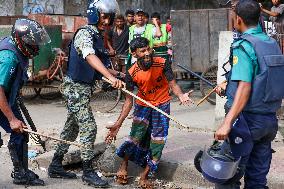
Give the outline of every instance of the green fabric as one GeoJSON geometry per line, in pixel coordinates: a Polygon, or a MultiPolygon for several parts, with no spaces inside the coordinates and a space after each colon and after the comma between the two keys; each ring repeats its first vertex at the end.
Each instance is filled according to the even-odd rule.
{"type": "MultiPolygon", "coordinates": [[[[143,34],[142,33],[142,37],[144,37],[148,39],[149,41],[149,45],[152,49],[153,47],[153,27],[155,27],[151,24],[148,24],[147,23],[146,28],[143,34]]],[[[133,40],[134,36],[134,30],[136,26],[137,25],[134,25],[130,27],[129,30],[129,41],[133,40]]]]}
{"type": "Polygon", "coordinates": [[[155,54],[167,55],[168,53],[167,54],[168,48],[167,46],[162,46],[160,47],[155,47],[153,48],[155,52],[155,54]]]}
{"type": "Polygon", "coordinates": [[[155,37],[153,41],[154,45],[157,44],[161,43],[165,43],[168,42],[168,33],[166,29],[166,24],[162,24],[161,27],[162,36],[158,38],[159,37],[155,37]]]}
{"type": "Polygon", "coordinates": [[[18,60],[14,52],[13,52],[9,50],[4,50],[0,51],[0,86],[4,87],[5,92],[11,91],[10,90],[12,83],[13,80],[12,79],[13,75],[16,70],[17,64],[18,64],[18,60]]]}
{"type": "MultiPolygon", "coordinates": [[[[252,81],[258,73],[259,71],[259,66],[257,62],[257,57],[254,49],[252,45],[248,42],[244,40],[238,40],[232,45],[236,47],[235,49],[234,47],[233,53],[233,57],[234,61],[233,62],[232,75],[231,80],[237,81],[252,82],[252,81]]],[[[259,38],[262,40],[269,40],[269,38],[266,34],[262,32],[260,25],[257,27],[248,29],[244,34],[250,34],[259,38]]]]}
{"type": "Polygon", "coordinates": [[[163,144],[153,143],[155,142],[151,140],[150,145],[151,153],[153,160],[157,161],[160,160],[160,159],[162,155],[162,154],[165,144],[163,144]]]}
{"type": "Polygon", "coordinates": [[[134,123],[134,121],[131,128],[130,137],[133,138],[134,138],[140,142],[144,139],[143,138],[145,135],[147,131],[148,127],[148,125],[143,123],[144,122],[134,123]]]}

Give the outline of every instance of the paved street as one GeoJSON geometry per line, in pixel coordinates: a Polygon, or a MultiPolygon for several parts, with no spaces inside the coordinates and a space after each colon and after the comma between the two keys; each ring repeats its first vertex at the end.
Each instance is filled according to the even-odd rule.
{"type": "MultiPolygon", "coordinates": [[[[208,130],[214,126],[214,107],[207,102],[199,107],[192,106],[188,107],[179,106],[178,102],[174,101],[172,105],[171,115],[186,125],[196,128],[205,128],[203,129],[194,129],[190,132],[187,130],[182,130],[175,128],[176,124],[172,122],[172,126],[170,130],[168,142],[165,148],[157,177],[163,181],[158,188],[200,188],[210,188],[213,186],[204,181],[198,172],[193,168],[193,160],[195,153],[207,146],[209,146],[213,138],[213,132],[208,130]]],[[[38,100],[36,101],[28,101],[27,106],[34,121],[40,132],[54,136],[58,136],[63,126],[66,116],[65,106],[61,100],[52,101],[38,100]]],[[[273,147],[276,151],[269,176],[269,181],[273,189],[283,188],[284,179],[284,144],[281,142],[282,138],[279,134],[277,141],[273,143],[273,147]]],[[[54,189],[61,188],[63,189],[92,188],[82,184],[81,179],[71,180],[49,179],[46,174],[46,170],[42,168],[41,170],[34,170],[46,181],[46,186],[40,188],[50,188],[54,189]]],[[[10,176],[12,166],[8,154],[8,149],[5,147],[0,149],[0,175],[5,175],[0,178],[0,188],[24,188],[13,185],[10,176]]],[[[102,143],[106,132],[105,126],[114,122],[118,116],[121,107],[121,103],[112,113],[104,113],[94,112],[98,128],[98,134],[96,144],[102,143]]],[[[118,186],[113,183],[113,178],[108,178],[112,184],[112,188],[136,188],[137,186],[134,181],[139,170],[136,166],[130,165],[129,172],[129,176],[135,176],[131,179],[132,185],[126,187],[118,186]]],[[[131,120],[127,118],[119,134],[118,139],[115,145],[119,145],[127,135],[131,124],[131,120]]],[[[194,94],[195,101],[200,98],[199,93],[194,94]]],[[[5,143],[7,144],[8,135],[4,135],[5,143]]],[[[79,176],[83,173],[79,170],[78,174],[79,176]]]]}

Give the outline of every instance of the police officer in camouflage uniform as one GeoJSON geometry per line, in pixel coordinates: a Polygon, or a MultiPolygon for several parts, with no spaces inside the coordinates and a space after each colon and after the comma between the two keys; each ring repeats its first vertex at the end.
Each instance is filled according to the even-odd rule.
{"type": "Polygon", "coordinates": [[[11,36],[3,39],[0,43],[0,125],[7,133],[11,133],[8,147],[13,165],[14,169],[11,175],[13,179],[14,184],[27,186],[32,185],[44,185],[44,181],[40,179],[35,173],[28,169],[28,134],[23,132],[23,128],[26,128],[23,118],[19,110],[16,102],[16,98],[20,90],[27,78],[27,71],[29,64],[29,59],[38,55],[41,45],[50,42],[49,36],[43,27],[38,23],[33,20],[27,19],[17,19],[13,27],[11,36]]]}
{"type": "MultiPolygon", "coordinates": [[[[61,138],[66,140],[73,141],[77,138],[79,131],[80,133],[80,143],[82,144],[81,153],[81,157],[83,161],[83,173],[82,180],[88,184],[97,187],[108,187],[108,182],[101,179],[93,169],[92,166],[92,160],[94,157],[94,144],[96,136],[97,128],[90,104],[90,101],[92,86],[95,80],[101,79],[102,75],[112,81],[114,88],[122,88],[122,82],[113,76],[121,73],[108,69],[111,64],[108,54],[104,46],[103,40],[100,32],[111,23],[119,9],[118,4],[115,0],[96,0],[89,3],[87,12],[88,20],[88,25],[81,28],[76,32],[70,46],[68,67],[67,68],[67,74],[62,85],[63,91],[63,95],[66,99],[68,115],[65,125],[61,134],[61,138]]],[[[49,176],[53,178],[76,178],[76,174],[65,172],[62,166],[63,155],[68,151],[69,145],[60,143],[57,147],[52,162],[49,167],[48,172],[49,176]]]]}

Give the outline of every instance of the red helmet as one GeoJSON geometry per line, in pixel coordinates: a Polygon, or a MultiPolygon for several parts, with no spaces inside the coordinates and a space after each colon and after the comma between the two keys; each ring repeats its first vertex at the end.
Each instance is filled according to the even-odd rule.
{"type": "Polygon", "coordinates": [[[40,47],[50,42],[51,41],[49,36],[45,29],[37,22],[33,20],[24,18],[20,18],[22,19],[17,19],[12,29],[12,33],[11,34],[14,41],[20,51],[26,56],[30,58],[35,56],[39,54],[40,47]]]}

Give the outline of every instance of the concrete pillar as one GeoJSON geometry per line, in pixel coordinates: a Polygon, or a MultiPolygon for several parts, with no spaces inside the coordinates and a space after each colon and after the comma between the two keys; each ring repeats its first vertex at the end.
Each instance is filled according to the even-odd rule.
{"type": "Polygon", "coordinates": [[[15,3],[15,15],[22,15],[23,13],[23,0],[16,0],[15,3]]]}
{"type": "MultiPolygon", "coordinates": [[[[231,44],[233,41],[233,33],[230,31],[221,31],[219,37],[219,42],[218,61],[218,68],[217,79],[217,83],[221,83],[226,79],[224,78],[226,77],[222,76],[225,72],[222,67],[224,63],[228,61],[229,60],[230,48],[231,44]]],[[[225,113],[224,109],[224,105],[226,101],[226,98],[222,98],[217,95],[216,94],[216,99],[215,118],[215,126],[218,127],[221,123],[223,120],[225,113]]],[[[230,67],[228,63],[225,69],[230,70],[230,67]]]]}

